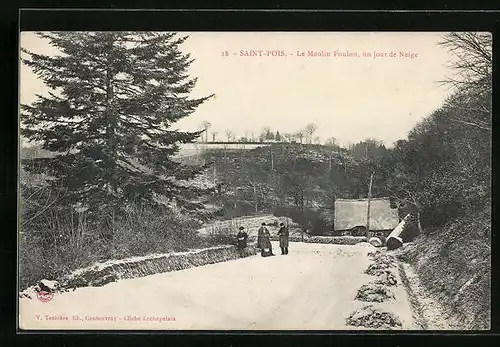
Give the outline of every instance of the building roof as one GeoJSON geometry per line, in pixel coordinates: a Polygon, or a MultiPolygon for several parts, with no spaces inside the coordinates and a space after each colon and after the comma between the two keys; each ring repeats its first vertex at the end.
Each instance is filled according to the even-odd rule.
{"type": "MultiPolygon", "coordinates": [[[[348,230],[358,226],[366,226],[367,212],[367,207],[368,199],[336,199],[335,204],[334,230],[348,230]]],[[[387,230],[394,229],[399,223],[398,208],[391,209],[389,198],[372,198],[370,204],[370,230],[387,230]]]]}

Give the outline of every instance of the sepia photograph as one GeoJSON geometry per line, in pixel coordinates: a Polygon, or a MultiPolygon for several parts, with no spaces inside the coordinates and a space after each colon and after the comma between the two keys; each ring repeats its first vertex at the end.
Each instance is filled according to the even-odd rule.
{"type": "Polygon", "coordinates": [[[349,331],[490,330],[491,321],[492,34],[487,32],[280,32],[22,31],[19,35],[18,322],[19,330],[289,331],[300,330],[349,331]]]}

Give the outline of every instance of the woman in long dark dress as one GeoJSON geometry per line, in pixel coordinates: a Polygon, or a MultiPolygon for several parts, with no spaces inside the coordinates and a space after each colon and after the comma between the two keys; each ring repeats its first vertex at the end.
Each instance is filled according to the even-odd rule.
{"type": "Polygon", "coordinates": [[[270,239],[270,234],[268,230],[265,226],[265,223],[262,223],[261,228],[259,228],[258,233],[258,246],[261,250],[261,255],[263,256],[270,255],[274,255],[272,252],[272,245],[270,239]],[[266,253],[266,249],[268,249],[269,250],[267,254],[266,253]]]}
{"type": "Polygon", "coordinates": [[[257,244],[257,248],[262,250],[262,239],[263,233],[266,228],[265,227],[265,223],[262,223],[261,227],[258,230],[257,244]]]}

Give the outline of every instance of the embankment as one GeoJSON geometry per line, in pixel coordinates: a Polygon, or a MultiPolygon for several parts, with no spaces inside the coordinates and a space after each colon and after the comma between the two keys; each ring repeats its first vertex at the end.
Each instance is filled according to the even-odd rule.
{"type": "Polygon", "coordinates": [[[398,258],[404,262],[407,268],[410,290],[417,294],[417,299],[423,314],[428,320],[428,329],[433,330],[437,327],[445,325],[447,329],[460,330],[485,330],[490,329],[491,295],[491,223],[483,218],[475,220],[471,218],[467,221],[457,221],[444,227],[428,231],[397,252],[398,258]],[[437,315],[428,311],[440,311],[437,315]]]}
{"type": "MultiPolygon", "coordinates": [[[[232,260],[236,259],[240,257],[239,253],[235,246],[221,246],[179,253],[159,254],[108,261],[103,263],[99,263],[89,267],[77,270],[70,275],[58,280],[56,286],[50,290],[64,291],[73,288],[92,286],[102,286],[108,283],[116,281],[120,279],[141,277],[159,273],[182,270],[188,268],[232,260]]],[[[21,297],[32,297],[37,291],[49,289],[40,287],[44,285],[40,282],[38,285],[30,287],[21,293],[21,297]]],[[[257,254],[255,247],[251,246],[245,249],[244,257],[257,254]]]]}

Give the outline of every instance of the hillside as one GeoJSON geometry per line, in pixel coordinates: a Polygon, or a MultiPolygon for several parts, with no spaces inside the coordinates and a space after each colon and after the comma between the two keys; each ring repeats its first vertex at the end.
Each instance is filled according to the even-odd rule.
{"type": "MultiPolygon", "coordinates": [[[[200,159],[210,165],[204,176],[217,185],[218,193],[212,198],[224,207],[226,219],[250,214],[265,213],[283,213],[283,209],[291,209],[325,215],[331,221],[333,216],[334,200],[338,198],[365,198],[368,190],[369,177],[366,173],[372,164],[370,159],[356,158],[347,150],[338,148],[334,152],[331,147],[319,145],[274,144],[243,151],[218,149],[206,151],[200,159]]],[[[384,175],[378,174],[374,181],[372,197],[386,196],[384,175]]],[[[326,229],[331,230],[331,226],[325,225],[326,229]]]]}
{"type": "Polygon", "coordinates": [[[415,292],[419,292],[421,309],[426,310],[428,305],[440,307],[441,315],[438,319],[430,317],[430,324],[439,324],[441,320],[453,329],[459,330],[472,329],[477,330],[490,329],[491,308],[491,221],[487,215],[476,215],[466,219],[457,220],[443,227],[428,230],[400,252],[400,258],[408,263],[418,278],[420,285],[416,285],[415,292]],[[431,299],[429,305],[424,303],[431,299]]]}
{"type": "MultiPolygon", "coordinates": [[[[293,197],[285,192],[286,188],[283,181],[283,174],[291,160],[302,158],[312,166],[305,171],[314,180],[308,193],[312,193],[317,186],[317,175],[313,175],[315,168],[323,167],[322,171],[326,171],[326,153],[316,150],[287,145],[289,146],[280,146],[262,147],[245,151],[231,151],[217,150],[207,151],[204,155],[205,162],[212,164],[206,175],[212,177],[219,187],[219,195],[215,198],[220,199],[226,210],[228,217],[256,213],[272,213],[275,206],[288,205],[293,205],[293,197]]],[[[315,199],[308,199],[304,204],[313,204],[315,199]]]]}

